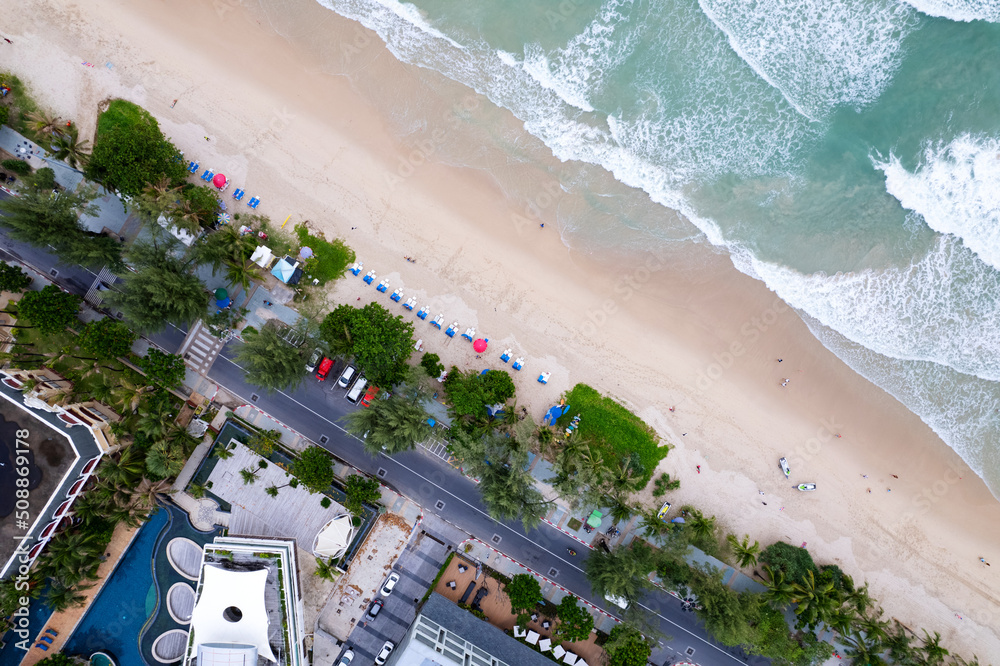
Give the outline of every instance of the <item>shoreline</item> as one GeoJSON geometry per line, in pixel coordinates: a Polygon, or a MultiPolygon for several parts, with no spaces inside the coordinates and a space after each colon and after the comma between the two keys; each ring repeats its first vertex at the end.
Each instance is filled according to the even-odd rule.
{"type": "MultiPolygon", "coordinates": [[[[584,382],[627,405],[677,448],[657,468],[683,480],[670,498],[716,514],[724,529],[762,541],[805,542],[818,561],[836,563],[857,580],[867,579],[890,616],[942,634],[945,643],[969,656],[1000,653],[993,608],[1000,596],[1000,582],[983,578],[979,557],[1000,552],[1000,537],[981,527],[1000,520],[1000,505],[979,478],[916,415],[853,371],[820,344],[791,309],[709,247],[688,244],[656,254],[597,257],[567,249],[554,229],[531,226],[486,173],[425,160],[403,177],[400,170],[415,148],[395,138],[376,107],[357,94],[349,79],[323,74],[324,63],[275,34],[234,3],[220,16],[211,2],[144,3],[136,7],[113,0],[97,0],[83,16],[65,0],[50,0],[9,19],[13,46],[7,64],[45,105],[92,133],[99,101],[118,95],[147,107],[177,146],[209,167],[223,166],[235,185],[262,199],[260,212],[280,221],[289,214],[346,241],[365,265],[431,308],[490,337],[490,354],[511,347],[527,358],[525,371],[515,376],[519,397],[537,419],[562,391],[584,382]],[[779,456],[788,455],[796,480],[820,483],[820,493],[794,492],[776,467],[779,456]],[[548,386],[534,381],[540,371],[552,372],[548,386]],[[85,60],[114,67],[83,68],[85,60]]],[[[417,336],[448,365],[473,368],[476,354],[416,320],[417,336]]],[[[365,57],[396,73],[400,90],[413,90],[416,81],[370,32],[365,57]]],[[[356,26],[318,5],[304,4],[285,20],[339,26],[343,35],[357,35],[356,26]]],[[[377,296],[350,275],[335,284],[332,296],[343,303],[377,296]]]]}

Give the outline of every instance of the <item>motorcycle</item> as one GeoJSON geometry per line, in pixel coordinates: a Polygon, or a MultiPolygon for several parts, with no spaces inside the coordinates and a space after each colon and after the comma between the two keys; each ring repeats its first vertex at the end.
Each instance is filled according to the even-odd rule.
{"type": "Polygon", "coordinates": [[[575,556],[577,554],[576,551],[570,548],[567,548],[568,552],[571,556],[575,556]]]}

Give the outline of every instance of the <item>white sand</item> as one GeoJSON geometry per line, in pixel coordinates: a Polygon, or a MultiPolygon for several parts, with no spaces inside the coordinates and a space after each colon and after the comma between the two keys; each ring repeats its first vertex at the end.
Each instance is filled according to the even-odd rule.
{"type": "MultiPolygon", "coordinates": [[[[28,82],[39,101],[92,134],[98,102],[118,95],[147,107],[180,148],[264,201],[259,211],[279,222],[289,216],[346,239],[366,265],[432,311],[490,338],[490,350],[478,362],[467,341],[446,337],[417,320],[417,336],[448,365],[502,367],[496,356],[507,346],[526,359],[525,370],[516,377],[519,403],[528,405],[537,420],[561,393],[580,381],[593,385],[636,411],[676,448],[661,465],[684,484],[670,498],[716,514],[726,530],[762,541],[806,542],[819,563],[835,562],[858,580],[866,579],[888,613],[913,628],[942,632],[946,646],[986,658],[1000,654],[997,571],[983,566],[978,557],[1000,559],[1000,507],[979,478],[917,418],[828,353],[774,295],[707,250],[685,250],[684,256],[636,256],[600,262],[567,251],[554,230],[520,223],[500,192],[480,174],[427,162],[393,139],[376,110],[342,79],[325,75],[316,56],[274,34],[235,2],[147,2],[50,0],[32,3],[6,16],[5,33],[15,44],[0,47],[1,62],[28,82]],[[797,493],[777,470],[779,456],[788,455],[796,480],[819,483],[817,493],[797,493]],[[547,386],[534,381],[541,371],[552,372],[547,386]]],[[[362,44],[362,63],[379,62],[379,74],[406,94],[418,94],[407,66],[392,64],[377,38],[310,2],[289,3],[285,23],[336,30],[362,44]]],[[[376,298],[373,289],[350,277],[338,283],[333,296],[339,301],[376,298]]]]}

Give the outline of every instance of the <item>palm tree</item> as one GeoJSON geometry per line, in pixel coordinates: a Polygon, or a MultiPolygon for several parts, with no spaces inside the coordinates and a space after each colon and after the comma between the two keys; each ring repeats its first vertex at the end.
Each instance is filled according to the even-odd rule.
{"type": "MultiPolygon", "coordinates": [[[[856,615],[854,624],[857,629],[865,634],[867,638],[880,644],[884,644],[888,636],[889,630],[889,625],[887,621],[882,619],[883,611],[881,608],[876,608],[870,613],[856,615]]],[[[848,604],[846,607],[854,612],[854,609],[848,604]]]]}
{"type": "Polygon", "coordinates": [[[180,426],[175,423],[171,423],[168,427],[163,439],[171,444],[172,447],[178,448],[183,451],[188,455],[198,446],[199,440],[186,430],[186,428],[180,426]]]}
{"type": "Polygon", "coordinates": [[[144,462],[139,456],[139,449],[127,448],[120,453],[117,461],[110,457],[106,457],[99,466],[96,473],[99,478],[115,485],[131,485],[137,479],[141,477],[144,469],[144,462]]]}
{"type": "Polygon", "coordinates": [[[53,137],[49,144],[49,148],[53,151],[55,158],[66,162],[69,166],[74,168],[85,165],[89,159],[88,140],[79,140],[77,129],[73,127],[67,131],[61,131],[53,133],[53,137]]]}
{"type": "Polygon", "coordinates": [[[256,468],[247,468],[239,470],[244,484],[244,485],[253,484],[256,480],[256,476],[259,470],[256,468]]]}
{"type": "Polygon", "coordinates": [[[715,530],[715,516],[706,518],[698,509],[690,509],[688,513],[687,523],[688,528],[697,540],[705,540],[713,537],[715,530]]]}
{"type": "Polygon", "coordinates": [[[122,408],[122,411],[127,411],[133,413],[137,410],[142,399],[149,392],[150,387],[127,376],[123,375],[116,379],[116,384],[112,391],[112,396],[122,408]]]}
{"type": "Polygon", "coordinates": [[[28,127],[34,132],[42,136],[51,135],[61,126],[60,119],[56,116],[50,115],[44,112],[39,111],[28,114],[28,127]]]}
{"type": "Polygon", "coordinates": [[[73,607],[78,607],[84,605],[86,598],[81,592],[93,586],[89,585],[68,585],[60,579],[51,580],[46,593],[46,605],[58,613],[73,607]]]}
{"type": "Polygon", "coordinates": [[[763,596],[765,600],[775,607],[782,609],[786,608],[793,600],[795,593],[795,588],[793,583],[786,581],[783,573],[780,569],[776,571],[766,564],[761,567],[767,575],[764,584],[767,589],[763,596]]]}
{"type": "Polygon", "coordinates": [[[133,492],[133,495],[141,505],[150,508],[165,505],[167,497],[174,492],[170,484],[166,480],[152,481],[144,476],[133,492]]]}
{"type": "Polygon", "coordinates": [[[220,445],[216,447],[215,456],[221,460],[227,460],[231,458],[234,454],[234,452],[229,446],[224,444],[220,444],[220,445]]]}
{"type": "Polygon", "coordinates": [[[335,568],[335,564],[331,563],[318,557],[316,559],[316,569],[314,572],[315,575],[325,580],[331,581],[335,580],[338,575],[335,568]]]}
{"type": "Polygon", "coordinates": [[[935,666],[944,662],[944,657],[949,656],[949,651],[940,645],[940,641],[941,637],[939,632],[934,632],[933,637],[924,629],[924,637],[921,649],[924,655],[925,663],[931,666],[935,666]]]}
{"type": "Polygon", "coordinates": [[[892,663],[904,666],[916,665],[917,661],[914,648],[911,644],[911,638],[907,633],[906,629],[898,620],[894,620],[893,626],[887,633],[884,643],[888,655],[892,663]]]}
{"type": "Polygon", "coordinates": [[[192,209],[190,201],[184,200],[174,202],[169,208],[168,212],[168,216],[174,227],[184,230],[196,237],[201,230],[201,221],[198,215],[198,212],[192,209]]]}
{"type": "Polygon", "coordinates": [[[816,582],[814,572],[810,570],[801,582],[793,584],[794,594],[792,601],[798,605],[795,611],[803,625],[812,628],[820,622],[827,622],[832,614],[841,604],[840,595],[832,581],[821,583],[816,582]]]}
{"type": "Polygon", "coordinates": [[[609,514],[615,523],[628,521],[632,516],[635,511],[634,507],[628,503],[627,498],[622,492],[618,491],[610,495],[606,496],[605,500],[608,502],[609,514]]]}
{"type": "Polygon", "coordinates": [[[882,648],[878,643],[867,638],[858,633],[841,637],[847,645],[845,648],[845,654],[850,660],[851,666],[880,666],[885,663],[881,656],[882,648]]]}
{"type": "Polygon", "coordinates": [[[187,490],[188,494],[192,497],[196,499],[200,499],[204,497],[206,493],[207,488],[205,485],[198,483],[191,483],[187,490]]]}
{"type": "Polygon", "coordinates": [[[240,285],[245,291],[249,291],[251,282],[257,280],[262,280],[263,278],[260,272],[250,262],[242,261],[230,262],[226,264],[226,279],[233,285],[240,285]]]}
{"type": "Polygon", "coordinates": [[[157,441],[149,450],[146,457],[146,468],[154,476],[165,479],[176,476],[183,468],[185,461],[185,455],[182,449],[173,447],[167,441],[157,441]]]}
{"type": "Polygon", "coordinates": [[[752,545],[748,544],[750,539],[749,535],[745,534],[742,541],[737,540],[735,535],[729,534],[726,539],[732,547],[737,558],[740,568],[749,568],[755,566],[757,560],[757,556],[760,551],[760,546],[758,541],[754,541],[752,545]]]}
{"type": "Polygon", "coordinates": [[[652,509],[641,512],[640,517],[640,525],[643,531],[644,536],[651,538],[665,535],[671,531],[670,525],[659,518],[657,511],[652,509]]]}

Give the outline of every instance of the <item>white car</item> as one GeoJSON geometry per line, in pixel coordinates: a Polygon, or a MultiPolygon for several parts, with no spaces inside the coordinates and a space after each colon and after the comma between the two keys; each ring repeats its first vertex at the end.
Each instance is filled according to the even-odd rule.
{"type": "Polygon", "coordinates": [[[337,666],[349,666],[353,659],[355,655],[354,651],[352,649],[348,648],[338,662],[337,661],[337,666]]]}
{"type": "Polygon", "coordinates": [[[323,353],[321,349],[317,348],[313,352],[307,361],[305,368],[307,373],[311,373],[315,372],[317,366],[323,357],[323,353]]]}
{"type": "Polygon", "coordinates": [[[375,659],[375,663],[379,666],[381,666],[385,663],[395,647],[394,643],[390,641],[386,641],[375,659]]]}
{"type": "Polygon", "coordinates": [[[400,579],[399,573],[393,572],[388,576],[379,593],[384,597],[389,596],[400,579]]]}

